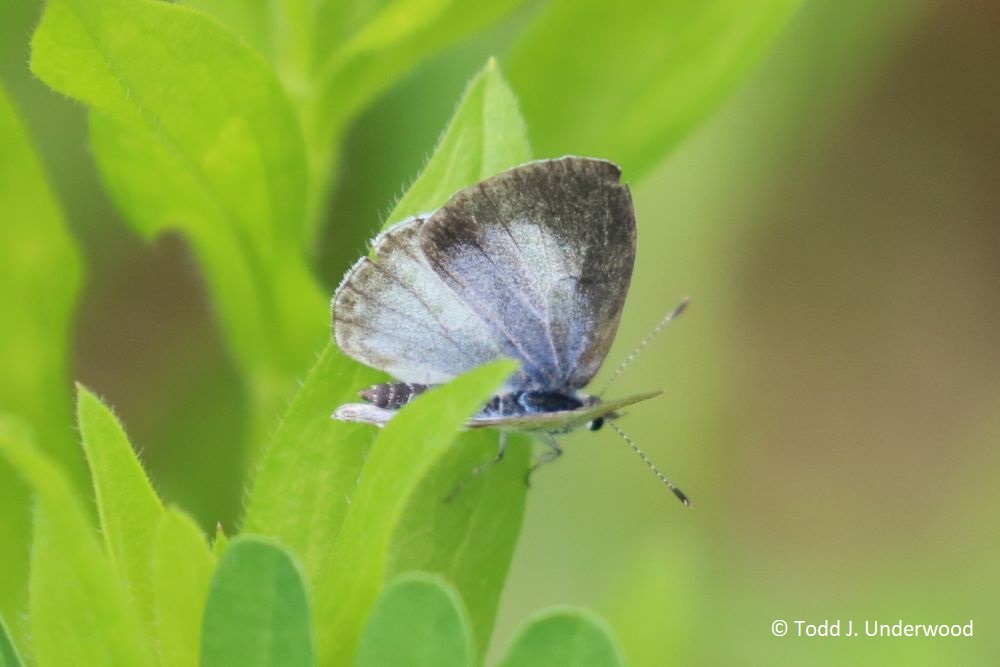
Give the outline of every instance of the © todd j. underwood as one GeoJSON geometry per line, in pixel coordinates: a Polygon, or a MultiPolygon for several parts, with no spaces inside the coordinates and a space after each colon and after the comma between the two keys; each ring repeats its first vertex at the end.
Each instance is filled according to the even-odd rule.
{"type": "Polygon", "coordinates": [[[798,636],[811,637],[855,637],[859,636],[876,637],[972,637],[974,629],[971,618],[967,623],[949,624],[936,624],[904,623],[901,619],[892,624],[868,619],[856,625],[852,620],[842,621],[838,619],[834,621],[826,620],[817,624],[799,620],[793,621],[798,636]]]}

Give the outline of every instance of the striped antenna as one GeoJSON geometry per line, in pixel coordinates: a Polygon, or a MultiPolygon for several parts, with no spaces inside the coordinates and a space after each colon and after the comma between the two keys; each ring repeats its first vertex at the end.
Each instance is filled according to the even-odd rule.
{"type": "Polygon", "coordinates": [[[611,427],[636,453],[658,478],[662,482],[666,485],[681,502],[684,506],[689,508],[693,506],[689,498],[679,489],[675,486],[673,482],[662,473],[649,458],[619,426],[613,422],[608,422],[611,427]]]}
{"type": "Polygon", "coordinates": [[[690,302],[690,298],[686,297],[656,325],[625,358],[614,371],[605,386],[598,394],[599,397],[605,393],[625,369],[652,340],[658,334],[672,321],[678,317],[686,308],[690,302]]]}

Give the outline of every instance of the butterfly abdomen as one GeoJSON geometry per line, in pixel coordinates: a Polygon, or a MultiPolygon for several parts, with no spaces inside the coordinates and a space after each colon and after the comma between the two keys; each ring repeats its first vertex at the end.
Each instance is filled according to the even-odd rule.
{"type": "Polygon", "coordinates": [[[431,385],[423,384],[395,382],[397,383],[386,383],[375,385],[359,392],[360,397],[377,407],[393,410],[400,408],[428,389],[431,385]]]}
{"type": "Polygon", "coordinates": [[[508,417],[576,410],[583,406],[583,402],[574,396],[555,391],[529,390],[497,395],[490,400],[477,416],[484,417],[508,417]]]}

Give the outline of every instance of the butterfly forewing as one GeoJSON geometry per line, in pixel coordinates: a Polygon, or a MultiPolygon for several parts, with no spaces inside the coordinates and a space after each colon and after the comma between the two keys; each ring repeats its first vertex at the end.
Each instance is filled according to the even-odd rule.
{"type": "MultiPolygon", "coordinates": [[[[618,410],[661,394],[662,390],[635,395],[569,411],[541,413],[527,415],[496,417],[473,417],[466,422],[466,428],[496,428],[504,430],[521,431],[567,432],[583,426],[597,418],[616,416],[618,410]]],[[[340,406],[332,416],[342,421],[367,423],[382,426],[395,415],[396,411],[378,407],[363,403],[353,403],[340,406]]]]}
{"type": "Polygon", "coordinates": [[[586,385],[599,368],[614,337],[631,277],[635,254],[635,220],[628,188],[618,182],[620,172],[613,163],[594,159],[570,157],[524,164],[457,193],[425,222],[421,230],[421,248],[432,269],[487,326],[504,354],[522,362],[522,386],[571,391],[586,385]]]}

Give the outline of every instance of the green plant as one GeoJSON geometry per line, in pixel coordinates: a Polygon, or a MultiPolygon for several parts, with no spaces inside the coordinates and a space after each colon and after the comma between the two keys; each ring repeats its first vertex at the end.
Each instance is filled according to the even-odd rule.
{"type": "MultiPolygon", "coordinates": [[[[495,21],[519,4],[405,1],[385,5],[329,2],[310,15],[299,4],[202,0],[176,4],[138,0],[50,0],[32,40],[31,71],[54,89],[87,105],[92,152],[108,191],[130,225],[148,239],[175,229],[192,245],[228,348],[243,377],[252,406],[251,439],[262,452],[249,492],[241,533],[230,542],[219,532],[211,544],[192,517],[160,500],[116,417],[92,392],[77,388],[77,423],[91,480],[73,449],[68,396],[62,387],[69,316],[80,274],[78,258],[29,141],[6,100],[0,97],[0,135],[7,150],[0,158],[0,211],[3,215],[5,345],[0,454],[27,486],[0,467],[1,539],[5,545],[0,580],[0,665],[19,664],[15,644],[27,660],[41,665],[86,664],[385,664],[396,651],[423,655],[424,664],[469,665],[483,661],[523,516],[530,442],[514,438],[506,462],[445,505],[441,493],[494,453],[495,434],[455,432],[512,369],[506,361],[479,368],[409,405],[376,437],[370,428],[330,421],[329,412],[380,375],[343,356],[329,341],[327,293],[313,275],[308,259],[348,121],[414,62],[495,21]],[[28,522],[28,487],[38,501],[28,522]]],[[[527,123],[495,60],[473,77],[434,153],[384,223],[438,207],[453,191],[528,159],[564,152],[595,153],[615,159],[635,178],[676,144],[753,63],[797,3],[786,0],[755,4],[719,0],[694,11],[684,2],[637,4],[609,14],[599,3],[554,2],[508,52],[513,83],[524,95],[527,123]],[[561,25],[592,31],[595,10],[608,38],[592,41],[592,59],[574,61],[573,70],[537,66],[567,44],[561,25]],[[658,31],[638,31],[623,54],[619,40],[642,21],[669,25],[672,47],[661,51],[658,31]],[[629,91],[638,92],[627,110],[613,103],[629,91]],[[550,89],[558,89],[568,104],[545,101],[550,89]],[[643,19],[643,8],[664,12],[643,19]]],[[[622,656],[607,628],[590,613],[566,608],[531,619],[503,658],[503,665],[619,665],[622,656]]]]}

